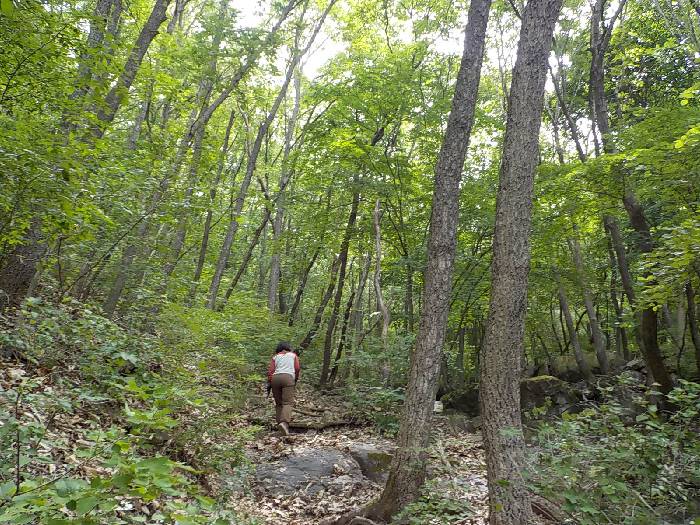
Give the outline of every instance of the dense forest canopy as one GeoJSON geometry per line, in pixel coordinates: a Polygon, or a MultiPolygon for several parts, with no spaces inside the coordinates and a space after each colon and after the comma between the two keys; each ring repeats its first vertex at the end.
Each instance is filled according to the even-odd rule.
{"type": "MultiPolygon", "coordinates": [[[[441,523],[592,523],[700,523],[700,5],[697,0],[401,0],[276,0],[240,3],[215,0],[0,0],[0,523],[321,523],[323,519],[441,523]],[[233,503],[252,461],[248,451],[266,424],[245,414],[266,401],[260,395],[266,361],[279,340],[289,340],[301,356],[305,396],[351,403],[352,424],[397,440],[385,487],[310,517],[265,517],[233,503]],[[466,420],[458,435],[482,432],[490,501],[473,507],[443,495],[433,467],[432,432],[447,421],[466,420]]],[[[470,484],[455,477],[450,486],[469,494],[470,484]]]]}

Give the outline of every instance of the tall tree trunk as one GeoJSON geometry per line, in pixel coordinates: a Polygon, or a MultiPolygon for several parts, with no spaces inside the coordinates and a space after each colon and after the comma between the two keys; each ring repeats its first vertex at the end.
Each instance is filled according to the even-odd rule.
{"type": "Polygon", "coordinates": [[[103,107],[98,108],[97,115],[99,123],[94,125],[92,129],[93,135],[97,138],[101,138],[106,130],[107,125],[111,123],[127,94],[132,84],[135,79],[144,57],[152,41],[158,33],[160,27],[167,17],[167,10],[170,0],[156,0],[152,10],[137,39],[130,52],[123,70],[119,77],[106,96],[103,107]]]}
{"type": "Polygon", "coordinates": [[[690,280],[686,284],[685,289],[687,301],[687,316],[691,334],[691,338],[695,349],[695,355],[698,377],[700,377],[700,331],[698,328],[698,320],[696,311],[695,296],[695,291],[690,280]]]}
{"type": "Polygon", "coordinates": [[[47,246],[40,225],[40,220],[37,216],[33,221],[23,239],[23,243],[16,247],[0,261],[0,313],[9,308],[17,307],[25,298],[37,270],[38,266],[44,256],[47,246]]]}
{"type": "Polygon", "coordinates": [[[319,245],[315,250],[312,257],[302,273],[299,285],[291,308],[289,314],[288,326],[293,326],[297,311],[301,304],[301,300],[305,289],[309,274],[315,263],[321,250],[319,245]]]}
{"type": "Polygon", "coordinates": [[[382,316],[382,321],[380,335],[382,343],[382,375],[386,386],[390,384],[391,369],[388,354],[387,339],[389,326],[391,321],[389,309],[385,301],[381,286],[381,261],[382,257],[381,238],[381,226],[380,228],[381,214],[380,202],[377,198],[375,205],[373,216],[375,235],[375,270],[373,280],[377,306],[382,316]]]}
{"type": "Polygon", "coordinates": [[[251,240],[236,273],[231,282],[224,296],[224,302],[228,302],[229,298],[241,279],[245,272],[252,256],[254,250],[261,238],[261,236],[269,221],[270,217],[270,210],[266,209],[261,222],[254,232],[251,240]]]}
{"type": "Polygon", "coordinates": [[[489,488],[490,524],[495,525],[518,525],[533,522],[531,502],[522,474],[524,466],[524,443],[521,426],[519,374],[523,346],[530,254],[530,230],[535,169],[538,161],[538,141],[548,60],[554,28],[563,0],[529,0],[523,12],[517,58],[513,71],[497,198],[493,248],[491,296],[481,366],[480,399],[489,488]]]}
{"type": "Polygon", "coordinates": [[[580,345],[576,329],[571,314],[567,296],[563,285],[558,278],[558,291],[560,308],[566,323],[566,328],[569,335],[569,339],[574,351],[574,355],[578,368],[586,382],[591,382],[593,378],[590,368],[580,345]]]}
{"type": "Polygon", "coordinates": [[[328,285],[316,310],[313,322],[307,333],[298,346],[300,351],[306,350],[310,345],[317,333],[322,319],[323,313],[333,294],[335,287],[340,261],[339,257],[336,257],[333,262],[331,268],[331,273],[328,285]]]}
{"type": "Polygon", "coordinates": [[[405,307],[406,327],[409,332],[414,332],[414,301],[413,297],[414,281],[413,283],[414,270],[411,264],[409,263],[406,268],[407,273],[405,287],[405,307]]]}
{"type": "Polygon", "coordinates": [[[355,296],[357,292],[353,289],[348,299],[344,312],[339,340],[333,366],[330,373],[328,382],[333,385],[337,376],[340,362],[346,342],[347,332],[355,296]]]}
{"type": "Polygon", "coordinates": [[[608,245],[609,263],[611,273],[610,284],[610,297],[615,311],[616,321],[616,344],[618,353],[620,353],[626,362],[632,358],[629,350],[629,344],[627,336],[627,331],[623,325],[623,314],[622,303],[617,294],[616,269],[616,258],[611,241],[608,237],[607,247],[608,245]]]}
{"type": "Polygon", "coordinates": [[[282,164],[282,172],[279,184],[279,193],[273,225],[273,253],[271,258],[270,277],[270,283],[268,293],[268,311],[275,312],[279,299],[279,290],[281,274],[281,255],[279,246],[284,218],[284,212],[285,188],[292,174],[292,170],[289,164],[289,160],[294,132],[300,109],[301,93],[301,73],[297,70],[294,80],[295,96],[293,109],[285,133],[285,140],[282,164]]]}
{"type": "Polygon", "coordinates": [[[236,111],[232,109],[226,129],[223,143],[221,151],[219,155],[215,179],[212,184],[209,191],[209,203],[204,223],[201,243],[189,299],[190,304],[194,304],[196,300],[197,290],[201,277],[205,262],[212,222],[214,206],[218,188],[223,173],[226,160],[230,145],[230,136],[233,125],[235,119],[236,111]]]}
{"type": "Polygon", "coordinates": [[[363,318],[362,303],[364,292],[368,278],[371,262],[371,254],[368,253],[365,257],[359,280],[358,287],[352,311],[351,323],[353,332],[353,336],[350,342],[347,344],[348,348],[346,354],[347,365],[343,370],[341,381],[346,382],[352,375],[352,354],[357,347],[362,336],[363,318]]]}
{"type": "Polygon", "coordinates": [[[606,375],[609,371],[609,365],[604,336],[600,327],[596,310],[593,301],[593,295],[589,286],[578,239],[578,228],[574,224],[574,237],[568,241],[569,246],[575,263],[577,278],[582,289],[585,307],[589,319],[594,346],[601,374],[606,375]]]}
{"type": "MultiPolygon", "coordinates": [[[[607,0],[595,0],[592,6],[590,26],[590,42],[591,62],[589,72],[589,101],[591,112],[591,118],[599,132],[605,154],[616,151],[610,135],[607,99],[605,92],[605,74],[604,65],[605,55],[609,46],[614,26],[623,10],[627,0],[620,0],[615,12],[606,25],[605,16],[607,0]]],[[[596,141],[596,153],[600,154],[596,141]]]]}
{"type": "MultiPolygon", "coordinates": [[[[241,214],[246,194],[256,167],[262,143],[270,127],[285,96],[294,72],[303,56],[307,53],[315,40],[330,10],[337,0],[331,0],[318,21],[304,49],[295,53],[287,69],[284,82],[273,104],[264,121],[260,126],[254,143],[250,153],[245,176],[235,203],[232,219],[229,223],[224,242],[221,249],[209,290],[209,297],[207,306],[210,310],[215,308],[220,284],[227,264],[234,238],[239,226],[238,220],[241,214]]],[[[294,3],[290,1],[289,10],[294,3]]]]}
{"type": "MultiPolygon", "coordinates": [[[[661,391],[665,394],[671,391],[673,383],[665,364],[658,343],[658,323],[657,312],[651,304],[644,307],[641,313],[640,335],[643,342],[643,351],[646,363],[656,381],[661,387],[661,391]]],[[[640,253],[652,253],[653,245],[650,228],[641,205],[629,189],[623,197],[623,202],[632,226],[637,233],[637,247],[640,253]]]]}
{"type": "Polygon", "coordinates": [[[353,195],[350,213],[338,255],[340,264],[339,268],[338,283],[335,294],[331,312],[328,322],[324,344],[323,359],[319,383],[322,387],[327,384],[332,354],[332,340],[340,309],[347,268],[347,261],[350,242],[354,232],[360,198],[359,193],[359,181],[356,174],[353,181],[353,195]]]}
{"type": "Polygon", "coordinates": [[[411,502],[418,496],[426,475],[427,452],[435,397],[440,369],[440,358],[444,342],[451,293],[453,267],[455,254],[459,199],[459,186],[473,122],[483,56],[487,22],[491,0],[473,0],[470,4],[463,52],[447,127],[435,170],[435,181],[428,241],[428,251],[418,335],[415,348],[412,354],[396,453],[393,458],[387,483],[378,502],[366,511],[369,516],[388,521],[398,510],[411,502]]]}

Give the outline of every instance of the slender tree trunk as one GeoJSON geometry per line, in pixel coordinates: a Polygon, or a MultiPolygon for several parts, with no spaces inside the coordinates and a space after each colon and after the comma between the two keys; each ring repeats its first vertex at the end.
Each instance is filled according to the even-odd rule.
{"type": "Polygon", "coordinates": [[[97,116],[100,122],[93,127],[92,131],[95,138],[101,138],[106,130],[106,126],[111,123],[135,79],[144,57],[152,41],[158,33],[160,27],[167,17],[167,10],[170,0],[156,0],[148,19],[144,25],[128,57],[123,70],[116,82],[105,97],[104,106],[98,109],[97,116]]]}
{"type": "Polygon", "coordinates": [[[391,320],[390,311],[385,302],[381,286],[381,261],[382,257],[381,238],[381,227],[380,229],[381,213],[380,202],[377,198],[375,205],[373,216],[375,235],[375,269],[373,281],[378,310],[381,312],[382,320],[380,335],[382,343],[383,362],[382,367],[382,375],[386,386],[390,385],[391,369],[390,362],[388,358],[388,350],[387,343],[388,331],[391,320]]]}
{"type": "Polygon", "coordinates": [[[364,292],[368,278],[371,262],[371,254],[368,253],[365,257],[359,280],[358,287],[353,308],[351,321],[353,332],[353,336],[351,342],[347,344],[348,348],[346,354],[347,365],[343,370],[341,381],[346,382],[352,375],[352,354],[357,347],[362,336],[363,318],[362,303],[364,292]]]}
{"type": "Polygon", "coordinates": [[[563,285],[559,280],[558,285],[558,291],[560,308],[566,323],[566,327],[569,335],[569,339],[573,348],[576,362],[580,372],[585,380],[590,383],[593,378],[590,368],[579,342],[578,335],[571,314],[567,296],[563,285]]]}
{"type": "MultiPolygon", "coordinates": [[[[623,9],[627,0],[620,0],[614,13],[606,25],[605,16],[607,0],[595,0],[592,6],[590,26],[590,42],[591,62],[589,72],[589,101],[591,112],[591,118],[599,132],[605,154],[615,152],[615,147],[610,134],[607,99],[605,92],[605,72],[604,67],[605,55],[609,46],[613,28],[623,9]]],[[[600,153],[597,141],[596,143],[596,154],[600,153]]]]}
{"type": "Polygon", "coordinates": [[[234,109],[230,115],[226,130],[222,147],[218,161],[216,175],[209,192],[209,203],[203,229],[203,233],[198,257],[189,298],[190,304],[194,304],[196,300],[197,291],[206,258],[213,215],[213,210],[219,184],[223,173],[226,160],[230,145],[230,136],[236,113],[234,109]]]}
{"type": "Polygon", "coordinates": [[[691,338],[695,349],[695,355],[698,377],[700,377],[700,331],[698,328],[698,320],[696,311],[695,296],[695,291],[690,280],[686,284],[685,289],[687,301],[687,316],[691,334],[691,338]]]}
{"type": "Polygon", "coordinates": [[[483,56],[487,22],[491,0],[473,0],[470,4],[463,52],[447,127],[435,170],[435,181],[428,244],[428,251],[418,335],[410,364],[408,382],[395,455],[392,461],[388,480],[379,501],[366,512],[369,516],[387,521],[399,510],[417,497],[425,479],[431,423],[451,295],[453,266],[455,254],[460,182],[473,121],[483,56]]]}
{"type": "Polygon", "coordinates": [[[582,289],[583,293],[584,303],[589,320],[596,354],[600,369],[600,373],[604,375],[609,372],[609,365],[604,336],[600,327],[596,310],[593,301],[593,295],[589,286],[578,239],[577,236],[578,228],[574,226],[575,237],[568,241],[569,247],[572,253],[576,269],[577,278],[582,289]]]}
{"type": "MultiPolygon", "coordinates": [[[[674,386],[665,364],[658,343],[658,323],[657,312],[652,305],[644,307],[641,313],[640,333],[643,343],[643,350],[646,363],[656,381],[661,387],[662,393],[667,394],[674,386]]],[[[632,226],[637,233],[637,247],[640,253],[652,253],[653,245],[650,228],[641,205],[631,191],[627,191],[623,198],[623,202],[632,226]]]]}
{"type": "Polygon", "coordinates": [[[238,269],[227,290],[224,297],[224,302],[228,302],[230,296],[244,274],[251,259],[254,250],[261,238],[261,236],[269,221],[270,217],[270,210],[266,209],[262,220],[260,224],[256,229],[240,264],[238,269]]]}
{"type": "Polygon", "coordinates": [[[330,373],[328,382],[333,385],[337,376],[340,362],[346,342],[347,332],[349,322],[356,293],[357,292],[353,289],[349,297],[345,308],[338,345],[333,366],[330,373]]]}
{"type": "Polygon", "coordinates": [[[357,175],[354,178],[354,188],[350,213],[338,256],[340,265],[339,270],[338,283],[335,294],[330,317],[329,317],[324,345],[323,358],[319,384],[324,387],[328,380],[328,376],[330,369],[333,335],[339,314],[341,303],[347,268],[348,252],[351,239],[354,232],[360,198],[359,193],[359,181],[357,175]]]}
{"type": "Polygon", "coordinates": [[[331,273],[328,285],[317,308],[312,325],[305,336],[299,344],[298,347],[300,351],[306,350],[310,345],[317,333],[322,319],[323,313],[333,294],[335,287],[340,261],[339,257],[336,257],[333,262],[331,268],[331,273]]]}
{"type": "Polygon", "coordinates": [[[409,332],[414,332],[414,305],[413,292],[414,284],[413,280],[414,272],[413,268],[409,262],[406,268],[407,274],[405,286],[405,305],[406,327],[409,332]]]}
{"type": "Polygon", "coordinates": [[[279,185],[280,191],[277,201],[277,206],[273,223],[273,253],[271,258],[270,279],[270,284],[268,292],[268,311],[274,312],[278,303],[281,272],[281,265],[280,242],[284,217],[284,190],[292,174],[292,170],[289,164],[293,136],[300,109],[301,93],[301,75],[298,69],[294,79],[295,96],[293,109],[285,133],[285,141],[282,164],[282,172],[279,185]]]}
{"type": "Polygon", "coordinates": [[[623,320],[623,313],[622,304],[617,295],[616,268],[616,258],[611,241],[608,237],[608,244],[609,263],[611,272],[610,287],[610,297],[615,311],[616,321],[616,345],[618,351],[626,362],[631,359],[626,329],[622,326],[623,320]]]}
{"type": "Polygon", "coordinates": [[[480,399],[489,488],[490,525],[519,525],[533,522],[531,500],[522,474],[524,467],[524,443],[521,426],[519,374],[523,346],[530,256],[530,230],[535,169],[538,161],[538,141],[548,60],[554,28],[563,0],[529,0],[523,12],[517,58],[513,71],[497,198],[493,248],[491,296],[481,366],[480,399]]]}
{"type": "Polygon", "coordinates": [[[289,318],[288,325],[293,326],[299,306],[300,307],[303,294],[308,278],[309,274],[315,263],[321,250],[319,245],[315,250],[313,255],[308,264],[303,271],[292,306],[289,313],[289,318]]]}
{"type": "Polygon", "coordinates": [[[314,42],[330,10],[337,0],[331,0],[329,4],[317,23],[304,49],[294,54],[286,72],[285,80],[273,104],[264,121],[260,126],[250,154],[245,176],[235,203],[233,216],[228,227],[223,245],[221,249],[209,290],[209,297],[207,306],[210,310],[215,308],[220,285],[227,264],[234,238],[239,226],[238,220],[241,214],[246,194],[256,167],[262,143],[270,127],[285,96],[294,72],[300,61],[314,42]]]}

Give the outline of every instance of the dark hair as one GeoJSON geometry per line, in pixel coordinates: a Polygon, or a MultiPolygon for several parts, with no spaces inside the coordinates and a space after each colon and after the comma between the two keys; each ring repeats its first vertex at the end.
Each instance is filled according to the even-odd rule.
{"type": "Polygon", "coordinates": [[[279,353],[285,351],[292,351],[292,347],[290,343],[285,341],[282,341],[278,343],[276,348],[275,353],[279,353]]]}

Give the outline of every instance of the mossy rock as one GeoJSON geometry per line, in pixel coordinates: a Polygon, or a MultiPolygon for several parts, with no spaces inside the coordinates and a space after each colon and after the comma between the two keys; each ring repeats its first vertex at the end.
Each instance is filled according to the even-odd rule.
{"type": "Polygon", "coordinates": [[[372,444],[355,443],[348,447],[350,455],[359,465],[363,475],[372,481],[379,483],[384,483],[388,476],[389,469],[393,455],[391,451],[380,448],[372,444]]]}
{"type": "Polygon", "coordinates": [[[581,394],[574,389],[571,385],[556,377],[547,375],[543,375],[521,380],[520,386],[521,408],[524,411],[530,411],[536,408],[546,407],[547,415],[559,415],[575,406],[581,399],[581,394]]]}

